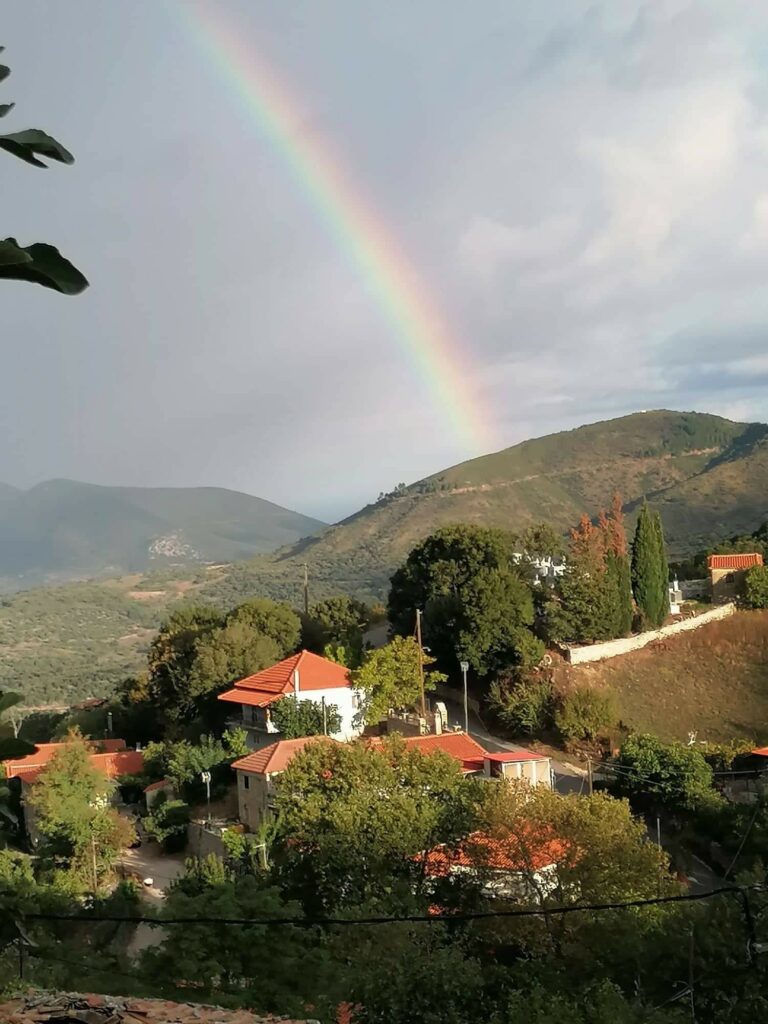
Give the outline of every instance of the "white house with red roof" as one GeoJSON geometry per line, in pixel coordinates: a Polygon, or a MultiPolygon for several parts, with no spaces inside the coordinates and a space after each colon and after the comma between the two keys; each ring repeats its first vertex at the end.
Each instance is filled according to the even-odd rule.
{"type": "Polygon", "coordinates": [[[270,715],[273,705],[285,696],[295,697],[298,701],[307,700],[336,707],[341,718],[341,728],[331,736],[335,739],[345,741],[360,735],[363,728],[361,711],[362,703],[360,694],[352,687],[348,668],[308,651],[304,650],[262,671],[238,681],[233,688],[219,695],[219,700],[241,706],[241,719],[237,722],[248,730],[254,745],[261,746],[280,733],[270,715]]]}

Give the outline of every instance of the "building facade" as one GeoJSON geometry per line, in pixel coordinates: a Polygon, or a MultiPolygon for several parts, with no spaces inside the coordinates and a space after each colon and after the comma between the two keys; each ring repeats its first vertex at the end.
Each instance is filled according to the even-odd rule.
{"type": "Polygon", "coordinates": [[[744,578],[748,570],[754,567],[763,565],[763,556],[759,553],[739,553],[722,555],[715,554],[708,557],[708,568],[710,579],[710,592],[713,603],[722,603],[735,600],[743,590],[744,578]]]}

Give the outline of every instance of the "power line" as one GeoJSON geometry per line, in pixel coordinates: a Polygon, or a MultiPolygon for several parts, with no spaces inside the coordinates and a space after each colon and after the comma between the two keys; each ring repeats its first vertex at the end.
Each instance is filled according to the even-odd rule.
{"type": "Polygon", "coordinates": [[[124,917],[109,915],[69,915],[38,912],[25,914],[25,919],[43,921],[72,921],[102,923],[143,923],[156,926],[210,924],[236,926],[293,927],[313,927],[375,925],[398,923],[415,923],[440,924],[447,920],[458,922],[499,918],[536,917],[561,916],[589,911],[602,912],[669,904],[698,902],[726,894],[738,894],[743,897],[746,892],[763,890],[763,885],[758,883],[750,886],[726,886],[703,893],[691,893],[640,899],[628,901],[590,904],[579,904],[541,908],[511,909],[440,915],[431,914],[350,918],[321,917],[289,918],[230,918],[196,917],[158,918],[144,916],[124,917]]]}

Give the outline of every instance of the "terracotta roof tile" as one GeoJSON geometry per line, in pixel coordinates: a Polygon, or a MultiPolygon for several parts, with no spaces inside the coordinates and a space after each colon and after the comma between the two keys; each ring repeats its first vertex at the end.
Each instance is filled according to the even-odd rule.
{"type": "Polygon", "coordinates": [[[562,862],[570,856],[572,850],[565,842],[553,836],[534,837],[532,833],[527,834],[522,830],[517,833],[510,832],[503,837],[491,836],[478,832],[473,833],[454,850],[441,846],[430,851],[426,856],[426,873],[434,878],[448,875],[454,868],[473,868],[507,872],[538,871],[550,865],[562,862]]]}
{"type": "MultiPolygon", "coordinates": [[[[304,650],[266,669],[240,680],[235,683],[235,690],[254,690],[264,694],[278,695],[294,692],[294,672],[298,670],[300,691],[349,687],[350,683],[347,668],[311,652],[304,650]]],[[[233,700],[230,689],[226,694],[222,694],[219,699],[233,700]]]]}
{"type": "MultiPolygon", "coordinates": [[[[461,762],[466,771],[475,771],[478,767],[478,763],[485,758],[486,752],[482,746],[466,733],[460,732],[410,737],[401,737],[406,747],[410,749],[416,749],[425,754],[433,753],[441,751],[461,762]]],[[[368,741],[372,747],[380,746],[383,740],[375,736],[368,741]]]]}
{"type": "MultiPolygon", "coordinates": [[[[144,765],[144,753],[140,751],[121,750],[114,752],[94,754],[89,755],[91,763],[109,778],[114,779],[122,775],[128,775],[140,773],[144,765]]],[[[47,766],[48,763],[36,767],[20,768],[15,768],[9,778],[19,778],[26,783],[34,783],[47,766]]]]}
{"type": "Polygon", "coordinates": [[[271,774],[283,771],[294,757],[309,744],[315,742],[337,742],[329,737],[318,736],[284,740],[280,740],[233,762],[232,767],[237,770],[258,774],[271,774]]]}
{"type": "MultiPolygon", "coordinates": [[[[141,999],[89,994],[34,992],[23,998],[15,999],[0,1004],[0,1021],[18,1024],[44,1024],[67,1020],[74,1022],[88,1019],[89,1024],[136,1024],[140,1020],[148,1024],[176,1024],[193,1021],[197,1024],[275,1024],[276,1018],[269,1016],[258,1016],[246,1010],[226,1010],[214,1005],[173,1002],[161,999],[141,999]]],[[[281,1024],[300,1024],[300,1022],[279,1018],[281,1024]]]]}
{"type": "MultiPolygon", "coordinates": [[[[57,752],[66,746],[66,742],[38,744],[34,752],[24,757],[7,760],[2,762],[8,778],[13,778],[30,769],[39,769],[48,764],[57,752]]],[[[94,751],[104,753],[112,753],[126,750],[125,739],[106,739],[95,741],[89,741],[94,751]]]]}
{"type": "Polygon", "coordinates": [[[708,570],[735,570],[749,568],[763,565],[763,556],[759,553],[739,553],[741,554],[708,555],[708,570]]]}

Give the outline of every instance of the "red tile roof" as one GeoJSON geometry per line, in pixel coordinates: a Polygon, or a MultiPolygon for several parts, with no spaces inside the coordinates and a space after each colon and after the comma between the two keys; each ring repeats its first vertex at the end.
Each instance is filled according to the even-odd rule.
{"type": "Polygon", "coordinates": [[[548,756],[543,754],[539,754],[529,750],[523,749],[515,751],[494,752],[486,754],[487,759],[495,763],[514,763],[528,761],[548,760],[548,756]]]}
{"type": "MultiPolygon", "coordinates": [[[[442,751],[462,763],[464,771],[474,771],[482,768],[483,759],[486,755],[484,748],[465,732],[455,733],[432,734],[423,736],[407,737],[401,737],[406,747],[416,749],[426,754],[442,751]]],[[[375,737],[367,741],[373,746],[381,745],[382,739],[375,737]]]]}
{"type": "Polygon", "coordinates": [[[172,782],[168,779],[161,779],[161,780],[151,783],[145,787],[143,791],[145,794],[159,790],[168,787],[172,786],[172,782]]]}
{"type": "MultiPolygon", "coordinates": [[[[31,769],[39,769],[47,765],[57,752],[67,745],[63,742],[38,744],[34,752],[21,758],[12,759],[2,762],[8,779],[14,778],[31,769]]],[[[122,739],[107,739],[98,741],[92,741],[93,749],[106,753],[112,753],[126,750],[126,742],[122,739]]]]}
{"type": "MultiPolygon", "coordinates": [[[[144,752],[124,750],[110,753],[94,754],[90,755],[91,764],[102,772],[110,779],[115,779],[120,776],[140,773],[143,769],[144,763],[144,752]]],[[[18,778],[28,784],[36,782],[41,774],[46,769],[47,765],[14,770],[14,777],[18,778]]]]}
{"type": "Polygon", "coordinates": [[[502,837],[490,836],[480,832],[473,833],[454,850],[441,846],[426,853],[426,873],[432,877],[445,877],[455,868],[473,868],[514,873],[529,870],[538,871],[548,866],[562,862],[570,856],[572,850],[565,842],[553,836],[534,838],[530,830],[522,829],[517,832],[510,832],[502,837]]]}
{"type": "Polygon", "coordinates": [[[733,570],[744,569],[763,565],[763,556],[759,553],[740,553],[742,554],[708,555],[708,570],[733,570]]]}
{"type": "Polygon", "coordinates": [[[762,747],[760,748],[756,748],[751,751],[751,755],[755,755],[768,757],[768,747],[762,747]]]}
{"type": "Polygon", "coordinates": [[[347,668],[311,652],[304,650],[264,670],[236,682],[235,687],[219,695],[219,700],[256,706],[265,706],[280,696],[294,693],[294,674],[298,671],[299,692],[328,689],[349,688],[350,682],[347,668]],[[246,696],[243,691],[251,695],[246,696]]]}
{"type": "Polygon", "coordinates": [[[315,742],[337,742],[328,737],[320,736],[313,736],[287,740],[281,740],[259,750],[253,752],[233,762],[232,767],[236,770],[265,775],[283,771],[294,757],[309,744],[315,742]]]}

